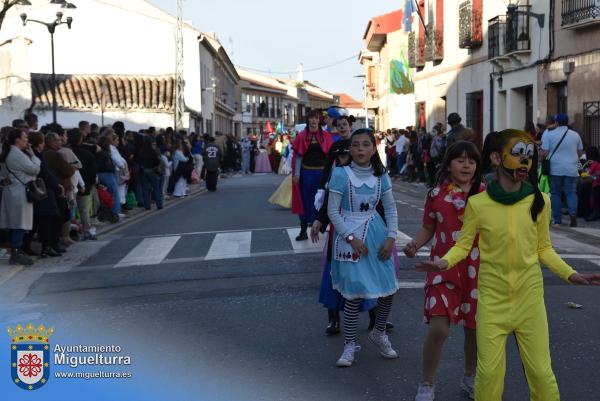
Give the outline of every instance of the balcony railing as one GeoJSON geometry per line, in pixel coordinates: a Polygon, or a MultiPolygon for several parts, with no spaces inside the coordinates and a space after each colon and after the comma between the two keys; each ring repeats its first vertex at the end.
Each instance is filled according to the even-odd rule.
{"type": "Polygon", "coordinates": [[[529,16],[518,12],[529,12],[532,6],[522,6],[524,5],[513,8],[509,8],[507,12],[506,19],[505,49],[507,54],[510,53],[520,51],[530,51],[530,46],[529,16]]]}
{"type": "Polygon", "coordinates": [[[410,32],[408,36],[408,59],[409,67],[412,68],[416,68],[416,37],[415,32],[410,32]]]}
{"type": "Polygon", "coordinates": [[[561,25],[567,27],[582,26],[600,22],[600,3],[596,0],[562,0],[562,13],[561,11],[562,20],[561,25]]]}
{"type": "Polygon", "coordinates": [[[506,16],[501,15],[496,17],[489,20],[488,25],[488,59],[493,59],[497,57],[505,55],[504,40],[506,29],[506,16]]]}
{"type": "Polygon", "coordinates": [[[426,61],[440,61],[444,59],[444,54],[443,31],[439,31],[434,28],[433,24],[430,23],[428,26],[428,31],[429,35],[426,41],[426,52],[425,57],[426,61]]]}
{"type": "Polygon", "coordinates": [[[463,48],[472,49],[480,47],[482,43],[482,16],[481,11],[472,7],[472,0],[467,0],[460,4],[459,9],[459,48],[463,48]]]}
{"type": "Polygon", "coordinates": [[[425,58],[426,48],[426,38],[424,37],[418,37],[417,39],[416,54],[416,67],[424,67],[426,62],[426,56],[425,58]]]}

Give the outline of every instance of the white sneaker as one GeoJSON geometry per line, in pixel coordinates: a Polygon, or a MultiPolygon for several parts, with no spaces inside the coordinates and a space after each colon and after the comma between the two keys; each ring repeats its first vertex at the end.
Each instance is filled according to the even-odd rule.
{"type": "Polygon", "coordinates": [[[381,355],[382,356],[387,359],[394,359],[398,357],[397,353],[392,347],[388,337],[385,332],[381,332],[377,329],[373,329],[368,336],[369,340],[377,347],[381,355]]]}
{"type": "Polygon", "coordinates": [[[415,401],[434,401],[435,399],[435,386],[431,384],[425,383],[420,383],[415,397],[415,401]]]}
{"type": "Polygon", "coordinates": [[[351,342],[344,345],[344,350],[340,358],[336,361],[336,366],[341,367],[350,367],[357,358],[356,353],[360,351],[362,347],[357,346],[355,342],[351,342]]]}
{"type": "Polygon", "coordinates": [[[470,399],[474,399],[474,384],[475,376],[469,376],[465,375],[462,380],[461,383],[461,387],[468,395],[470,399]]]}

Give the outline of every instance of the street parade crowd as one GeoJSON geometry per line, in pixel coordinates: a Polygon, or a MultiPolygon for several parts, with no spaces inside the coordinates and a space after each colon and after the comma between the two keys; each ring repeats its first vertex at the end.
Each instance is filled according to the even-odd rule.
{"type": "Polygon", "coordinates": [[[219,133],[214,136],[151,127],[130,132],[121,121],[104,127],[84,121],[68,129],[55,123],[38,127],[37,117],[31,112],[0,130],[2,145],[0,156],[0,228],[4,242],[10,244],[10,264],[31,265],[36,257],[60,257],[74,241],[96,240],[95,221],[117,222],[135,208],[163,208],[166,197],[182,198],[188,195],[188,185],[204,180],[207,190],[216,191],[219,177],[228,173],[273,173],[287,175],[269,201],[289,208],[299,216],[300,233],[295,240],[317,242],[324,235],[319,301],[327,310],[327,336],[344,332],[337,367],[355,366],[359,350],[358,319],[361,312],[369,313],[369,340],[385,360],[399,357],[386,333],[394,326],[389,320],[394,297],[400,286],[401,270],[396,243],[399,221],[392,189],[394,181],[421,182],[428,186],[420,232],[401,250],[410,259],[429,243],[430,257],[415,266],[426,274],[422,315],[429,328],[422,347],[422,380],[417,385],[415,401],[434,400],[437,367],[451,324],[464,328],[464,377],[458,385],[475,400],[500,401],[503,397],[506,336],[515,333],[532,400],[559,401],[559,392],[551,366],[549,340],[540,262],[569,284],[600,284],[600,274],[580,274],[558,256],[550,241],[549,226],[562,223],[564,200],[571,226],[577,225],[577,214],[594,221],[600,218],[600,156],[597,148],[584,149],[579,135],[569,127],[565,114],[549,118],[547,126],[527,126],[525,130],[508,129],[487,134],[483,143],[455,112],[447,116],[448,129],[440,122],[430,130],[410,127],[379,132],[366,128],[352,129],[356,119],[340,107],[332,107],[324,111],[311,110],[302,129],[296,133],[278,129],[260,136],[249,134],[241,139],[219,133]]]}
{"type": "Polygon", "coordinates": [[[464,375],[459,385],[472,400],[501,401],[504,390],[506,339],[511,334],[515,335],[529,387],[531,400],[556,401],[561,398],[551,364],[548,327],[544,302],[541,263],[566,282],[579,285],[600,284],[600,274],[579,274],[553,250],[549,232],[551,224],[561,224],[562,200],[566,198],[571,227],[577,224],[577,182],[589,176],[595,196],[587,196],[595,208],[589,220],[598,218],[598,149],[588,148],[586,168],[579,165],[579,157],[584,154],[580,136],[568,127],[568,118],[562,114],[550,119],[548,127],[538,127],[539,132],[511,129],[489,133],[480,144],[472,130],[462,125],[458,113],[448,115],[449,131],[437,123],[431,136],[423,130],[392,130],[377,136],[371,129],[352,130],[353,117],[331,107],[323,114],[312,110],[308,115],[306,128],[292,140],[292,178],[284,181],[270,199],[272,203],[291,207],[300,220],[299,242],[310,239],[315,242],[325,233],[319,301],[328,311],[327,335],[339,334],[343,322],[343,350],[335,365],[339,367],[353,367],[361,350],[357,334],[359,313],[368,310],[370,318],[368,339],[384,359],[396,359],[398,355],[386,333],[393,325],[388,320],[401,275],[395,244],[399,222],[392,190],[392,180],[427,181],[429,189],[425,200],[422,229],[402,250],[408,258],[414,258],[420,249],[431,242],[430,258],[415,265],[419,270],[427,273],[424,294],[424,321],[430,326],[422,347],[422,381],[418,384],[415,401],[435,400],[436,373],[450,325],[461,325],[464,330],[464,375]]]}

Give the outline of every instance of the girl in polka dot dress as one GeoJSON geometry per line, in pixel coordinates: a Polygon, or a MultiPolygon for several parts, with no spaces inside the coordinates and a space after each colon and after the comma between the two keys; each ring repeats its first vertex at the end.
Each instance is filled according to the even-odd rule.
{"type": "MultiPolygon", "coordinates": [[[[475,317],[477,301],[477,276],[479,265],[479,252],[476,240],[470,254],[456,269],[443,272],[428,273],[425,288],[424,321],[429,324],[429,329],[423,348],[423,380],[419,387],[415,401],[427,401],[434,400],[434,383],[442,348],[449,331],[450,323],[464,325],[465,373],[460,386],[473,398],[476,361],[475,317]]],[[[425,245],[433,238],[430,258],[437,261],[457,242],[462,225],[462,219],[468,197],[484,190],[481,180],[481,157],[475,145],[466,141],[458,141],[449,147],[438,173],[435,186],[429,192],[426,199],[422,228],[416,236],[404,249],[406,256],[414,257],[419,249],[425,245]]]]}

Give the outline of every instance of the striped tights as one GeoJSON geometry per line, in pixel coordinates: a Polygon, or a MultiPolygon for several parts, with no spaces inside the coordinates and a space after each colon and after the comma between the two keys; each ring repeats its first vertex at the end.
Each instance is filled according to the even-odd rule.
{"type": "MultiPolygon", "coordinates": [[[[358,325],[358,320],[361,302],[364,301],[361,299],[355,299],[351,300],[345,300],[344,313],[344,335],[345,343],[356,342],[356,337],[358,325]]],[[[376,329],[384,333],[386,326],[388,320],[393,300],[393,294],[386,297],[378,298],[375,328],[376,329]]]]}

